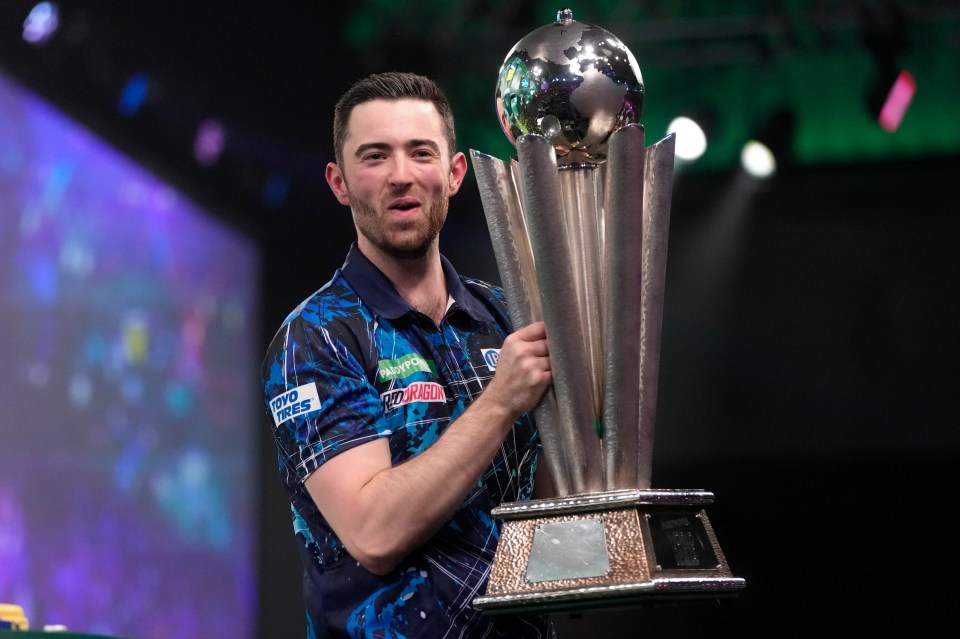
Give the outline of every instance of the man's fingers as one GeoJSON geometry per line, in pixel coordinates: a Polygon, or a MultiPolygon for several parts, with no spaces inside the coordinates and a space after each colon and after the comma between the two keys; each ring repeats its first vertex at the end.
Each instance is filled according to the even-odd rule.
{"type": "Polygon", "coordinates": [[[534,341],[544,339],[546,336],[545,322],[539,321],[530,324],[520,329],[514,333],[519,339],[526,341],[534,341]]]}

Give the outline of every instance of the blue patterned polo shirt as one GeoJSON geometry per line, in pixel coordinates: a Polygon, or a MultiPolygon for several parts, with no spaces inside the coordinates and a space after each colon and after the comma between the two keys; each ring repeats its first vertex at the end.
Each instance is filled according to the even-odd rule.
{"type": "Polygon", "coordinates": [[[489,512],[498,504],[531,498],[539,440],[529,415],[522,416],[452,519],[427,543],[410,554],[390,575],[378,576],[366,570],[349,555],[306,491],[304,480],[318,467],[341,452],[377,438],[388,438],[393,464],[399,464],[430,447],[482,391],[494,375],[499,349],[512,326],[501,289],[458,275],[447,259],[441,258],[447,286],[453,300],[439,327],[401,298],[387,278],[353,245],[341,270],[288,316],[269,346],[261,371],[264,399],[278,447],[279,467],[292,507],[294,529],[304,567],[304,590],[309,637],[376,637],[381,639],[408,637],[548,637],[554,635],[545,618],[484,615],[470,605],[474,598],[484,593],[501,527],[489,512]]]}

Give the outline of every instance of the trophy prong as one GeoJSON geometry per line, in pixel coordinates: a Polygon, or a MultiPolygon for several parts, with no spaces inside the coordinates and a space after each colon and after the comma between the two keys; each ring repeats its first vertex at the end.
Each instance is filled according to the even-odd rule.
{"type": "Polygon", "coordinates": [[[640,387],[641,337],[641,313],[629,309],[641,309],[642,281],[644,179],[644,131],[642,125],[631,125],[615,132],[610,138],[605,187],[607,203],[605,207],[606,221],[603,288],[604,312],[604,355],[605,381],[603,411],[605,429],[603,447],[606,468],[607,490],[637,488],[640,411],[639,402],[634,400],[640,387]]]}
{"type": "MultiPolygon", "coordinates": [[[[471,150],[471,156],[500,274],[502,286],[509,302],[514,326],[520,328],[543,318],[539,290],[536,280],[536,268],[525,226],[519,197],[513,177],[512,167],[500,159],[471,150]]],[[[554,490],[563,495],[570,493],[570,482],[566,464],[561,462],[566,458],[559,432],[556,400],[552,387],[534,413],[554,490]]]]}
{"type": "Polygon", "coordinates": [[[537,277],[550,351],[561,438],[572,491],[578,493],[603,490],[602,467],[596,421],[597,413],[593,398],[589,359],[580,318],[570,310],[571,285],[578,276],[565,248],[569,246],[555,153],[549,141],[538,135],[527,135],[519,139],[517,145],[524,215],[537,268],[537,277]]]}
{"type": "Polygon", "coordinates": [[[656,417],[661,337],[669,227],[674,169],[675,136],[671,134],[647,149],[643,177],[643,280],[641,305],[640,372],[639,389],[640,397],[639,438],[637,448],[637,488],[651,488],[652,464],[656,417]]]}

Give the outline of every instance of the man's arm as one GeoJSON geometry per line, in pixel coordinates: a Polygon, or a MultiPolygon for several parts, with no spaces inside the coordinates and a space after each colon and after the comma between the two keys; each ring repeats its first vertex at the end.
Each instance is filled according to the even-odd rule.
{"type": "Polygon", "coordinates": [[[380,439],[348,450],[326,462],[307,479],[305,485],[320,510],[352,556],[374,574],[387,574],[412,550],[427,540],[449,519],[489,464],[519,415],[534,408],[541,399],[552,380],[543,323],[538,321],[508,336],[501,349],[496,373],[488,386],[469,408],[450,425],[439,439],[424,452],[397,466],[392,466],[388,440],[380,439]]]}

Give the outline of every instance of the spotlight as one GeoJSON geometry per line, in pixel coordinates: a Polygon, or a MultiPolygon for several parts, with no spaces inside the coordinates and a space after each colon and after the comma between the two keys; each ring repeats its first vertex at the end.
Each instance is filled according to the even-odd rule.
{"type": "Polygon", "coordinates": [[[22,36],[25,41],[35,45],[46,44],[57,30],[59,25],[59,9],[56,2],[40,2],[32,8],[24,22],[22,36]]]}
{"type": "Polygon", "coordinates": [[[916,80],[910,72],[902,69],[890,69],[879,75],[870,92],[868,99],[868,107],[882,129],[891,133],[897,130],[905,115],[916,91],[916,80]]]}
{"type": "Polygon", "coordinates": [[[202,166],[209,167],[217,163],[225,147],[227,135],[224,126],[219,120],[212,118],[200,123],[195,136],[193,150],[196,161],[202,166]]]}
{"type": "Polygon", "coordinates": [[[741,152],[741,164],[743,169],[750,175],[757,178],[764,179],[768,178],[776,173],[777,165],[775,156],[771,149],[763,143],[757,140],[749,140],[744,146],[741,152]]]}
{"type": "Polygon", "coordinates": [[[778,168],[789,164],[795,120],[793,111],[784,109],[776,112],[771,116],[761,130],[745,144],[741,152],[741,166],[750,175],[757,178],[764,179],[771,177],[777,172],[778,168]]]}
{"type": "Polygon", "coordinates": [[[891,1],[872,1],[861,4],[862,31],[861,36],[862,43],[874,59],[877,75],[868,93],[867,104],[870,114],[875,118],[882,129],[891,133],[897,130],[911,103],[916,89],[915,77],[897,63],[897,58],[908,49],[908,27],[906,14],[898,3],[891,1]]]}
{"type": "Polygon", "coordinates": [[[150,78],[145,72],[138,72],[131,76],[123,87],[117,107],[118,112],[125,117],[131,117],[139,111],[147,97],[150,89],[150,78]]]}
{"type": "Polygon", "coordinates": [[[698,120],[687,116],[678,116],[671,121],[667,129],[668,134],[675,134],[676,138],[675,154],[678,159],[688,162],[692,162],[700,158],[707,149],[707,139],[704,127],[698,120]]]}

